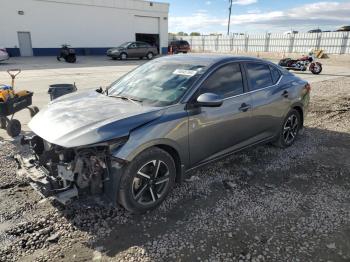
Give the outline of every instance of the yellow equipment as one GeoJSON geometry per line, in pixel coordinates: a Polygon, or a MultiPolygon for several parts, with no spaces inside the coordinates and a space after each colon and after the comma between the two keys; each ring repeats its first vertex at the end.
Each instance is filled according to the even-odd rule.
{"type": "Polygon", "coordinates": [[[15,81],[16,76],[22,71],[19,69],[13,69],[7,71],[11,78],[11,86],[0,85],[0,128],[5,129],[11,137],[15,137],[19,135],[21,131],[21,123],[17,120],[13,118],[14,114],[19,111],[26,108],[29,110],[32,117],[40,110],[36,107],[32,105],[32,100],[33,92],[28,91],[24,90],[16,92],[14,91],[15,81]]]}

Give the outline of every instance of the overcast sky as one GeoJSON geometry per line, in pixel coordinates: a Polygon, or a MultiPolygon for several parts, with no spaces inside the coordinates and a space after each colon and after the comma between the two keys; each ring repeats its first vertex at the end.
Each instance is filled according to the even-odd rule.
{"type": "MultiPolygon", "coordinates": [[[[334,30],[343,25],[350,25],[350,0],[323,1],[305,0],[234,0],[231,22],[232,28],[231,32],[283,32],[291,30],[305,31],[318,28],[325,30],[334,30]]],[[[229,0],[157,0],[160,2],[170,2],[169,32],[180,32],[178,31],[190,32],[213,33],[211,32],[225,33],[227,29],[227,23],[229,0]]]]}

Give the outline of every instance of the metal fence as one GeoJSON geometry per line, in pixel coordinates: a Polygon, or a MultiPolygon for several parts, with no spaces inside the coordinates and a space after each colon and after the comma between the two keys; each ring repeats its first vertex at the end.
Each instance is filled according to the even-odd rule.
{"type": "Polygon", "coordinates": [[[321,33],[302,33],[285,35],[283,34],[260,34],[252,35],[246,34],[242,35],[222,36],[176,36],[171,39],[181,39],[186,40],[190,43],[192,50],[204,52],[275,52],[298,53],[303,53],[307,52],[311,49],[318,50],[323,50],[329,54],[350,54],[350,32],[325,32],[321,33]]]}

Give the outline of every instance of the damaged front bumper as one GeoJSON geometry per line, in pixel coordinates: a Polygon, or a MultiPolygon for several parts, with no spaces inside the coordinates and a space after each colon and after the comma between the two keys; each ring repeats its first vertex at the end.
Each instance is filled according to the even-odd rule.
{"type": "Polygon", "coordinates": [[[72,185],[66,188],[61,188],[57,189],[52,185],[57,182],[52,179],[48,170],[43,166],[38,165],[33,157],[25,158],[18,154],[14,156],[14,157],[18,165],[18,169],[17,173],[22,176],[26,176],[30,181],[30,185],[44,198],[50,197],[65,205],[69,203],[72,200],[78,197],[78,190],[76,186],[72,185]]]}
{"type": "Polygon", "coordinates": [[[18,154],[14,156],[18,166],[18,171],[19,175],[25,176],[30,180],[30,184],[43,198],[52,198],[65,205],[83,195],[87,195],[102,196],[102,198],[114,204],[117,204],[117,193],[121,176],[126,162],[109,156],[109,151],[107,145],[97,145],[85,148],[66,149],[55,145],[51,145],[36,135],[32,137],[23,137],[20,143],[24,146],[29,145],[31,154],[25,156],[18,154]]]}

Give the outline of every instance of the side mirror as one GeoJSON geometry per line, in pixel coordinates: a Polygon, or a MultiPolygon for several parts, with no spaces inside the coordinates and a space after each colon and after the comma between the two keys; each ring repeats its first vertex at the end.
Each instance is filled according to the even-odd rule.
{"type": "Polygon", "coordinates": [[[203,93],[205,94],[201,94],[197,99],[197,105],[204,107],[219,107],[223,104],[223,100],[222,96],[212,93],[203,93]]]}

